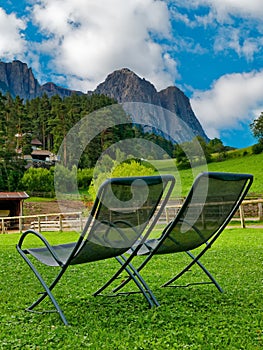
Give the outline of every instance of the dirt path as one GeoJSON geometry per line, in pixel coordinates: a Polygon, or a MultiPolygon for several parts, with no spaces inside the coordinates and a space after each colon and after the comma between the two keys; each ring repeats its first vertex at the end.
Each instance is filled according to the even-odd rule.
{"type": "Polygon", "coordinates": [[[31,202],[25,201],[23,207],[23,215],[27,216],[32,215],[47,214],[65,212],[76,212],[83,211],[83,203],[78,201],[66,201],[60,202],[60,205],[55,199],[54,201],[40,202],[31,202]]]}

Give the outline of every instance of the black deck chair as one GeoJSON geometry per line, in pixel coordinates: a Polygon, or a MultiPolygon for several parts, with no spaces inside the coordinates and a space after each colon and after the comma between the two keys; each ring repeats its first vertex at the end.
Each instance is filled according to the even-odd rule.
{"type": "MultiPolygon", "coordinates": [[[[130,264],[130,268],[134,270],[134,274],[138,275],[140,271],[149,261],[154,255],[184,252],[191,258],[190,263],[181,271],[168,281],[161,286],[164,287],[179,287],[172,283],[186,272],[196,263],[204,272],[209,277],[210,281],[206,282],[189,283],[185,287],[194,284],[202,284],[213,283],[221,293],[223,290],[212,275],[199,260],[212,245],[222,232],[233,216],[247,193],[253,181],[253,176],[248,174],[224,173],[219,173],[207,172],[199,175],[196,179],[190,191],[181,208],[174,219],[167,225],[158,239],[147,239],[138,251],[136,247],[128,251],[131,255],[136,250],[136,255],[148,255],[138,268],[136,268],[130,264]],[[191,251],[199,247],[196,257],[191,251]]],[[[129,282],[131,278],[127,277],[120,285],[112,291],[116,293],[129,282]]],[[[126,256],[122,255],[120,260],[124,265],[127,260],[126,256]]]]}
{"type": "MultiPolygon", "coordinates": [[[[169,175],[161,176],[144,176],[108,179],[101,185],[84,229],[77,242],[51,246],[41,234],[30,229],[23,233],[17,245],[18,251],[34,273],[44,289],[39,299],[25,310],[31,311],[48,296],[66,326],[68,322],[52,293],[53,288],[57,285],[62,276],[70,265],[81,264],[116,257],[128,250],[138,239],[143,243],[155,225],[170,195],[175,182],[174,176],[169,175]],[[33,263],[34,258],[47,266],[60,268],[58,275],[50,285],[45,282],[33,263]],[[35,248],[27,248],[32,235],[40,239],[41,247],[35,248]]],[[[132,276],[132,278],[151,306],[158,303],[147,285],[142,279],[132,276]]],[[[107,285],[111,284],[115,279],[127,266],[135,254],[137,250],[116,272],[109,281],[107,285]]]]}

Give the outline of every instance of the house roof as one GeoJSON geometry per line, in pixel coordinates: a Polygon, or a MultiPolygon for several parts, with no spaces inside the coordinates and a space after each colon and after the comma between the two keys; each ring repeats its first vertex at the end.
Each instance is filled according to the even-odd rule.
{"type": "Polygon", "coordinates": [[[29,195],[25,192],[0,192],[0,200],[22,200],[30,197],[29,196],[29,195]]]}
{"type": "Polygon", "coordinates": [[[31,155],[35,155],[50,156],[51,154],[51,152],[46,150],[33,150],[31,154],[31,155]]]}
{"type": "Polygon", "coordinates": [[[42,142],[40,140],[36,139],[32,139],[31,144],[34,145],[42,145],[42,142]]]}

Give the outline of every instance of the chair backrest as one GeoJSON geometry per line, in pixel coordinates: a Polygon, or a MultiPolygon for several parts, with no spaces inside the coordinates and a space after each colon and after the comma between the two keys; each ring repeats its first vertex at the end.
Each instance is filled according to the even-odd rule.
{"type": "Polygon", "coordinates": [[[246,194],[253,181],[253,176],[249,174],[221,173],[206,172],[199,175],[196,179],[183,205],[168,229],[164,232],[163,242],[158,250],[159,253],[165,253],[187,251],[196,248],[210,240],[209,245],[213,242],[226,226],[235,213],[246,194]]]}
{"type": "Polygon", "coordinates": [[[172,175],[163,175],[161,176],[141,176],[121,178],[112,178],[107,180],[101,185],[89,217],[82,235],[83,241],[73,258],[70,264],[75,264],[117,256],[125,252],[139,239],[144,241],[154,226],[160,215],[171,193],[175,180],[172,175]],[[160,209],[156,211],[158,205],[162,198],[162,203],[160,209]]]}

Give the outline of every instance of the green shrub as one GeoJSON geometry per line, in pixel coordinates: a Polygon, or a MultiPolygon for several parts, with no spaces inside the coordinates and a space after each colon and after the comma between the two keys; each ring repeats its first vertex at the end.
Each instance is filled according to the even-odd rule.
{"type": "Polygon", "coordinates": [[[54,180],[55,188],[58,189],[60,193],[69,193],[75,190],[76,190],[75,185],[76,185],[77,175],[77,167],[73,166],[72,170],[70,170],[64,166],[60,165],[57,164],[55,168],[55,176],[54,180]]]}
{"type": "Polygon", "coordinates": [[[34,191],[41,192],[45,192],[54,191],[54,181],[53,170],[49,170],[44,168],[29,168],[24,174],[21,183],[24,189],[32,192],[34,191]]]}
{"type": "Polygon", "coordinates": [[[261,142],[258,143],[252,146],[252,153],[255,154],[260,154],[263,150],[263,143],[261,142]]]}
{"type": "Polygon", "coordinates": [[[138,176],[142,176],[153,175],[155,171],[155,169],[151,164],[146,161],[139,161],[134,159],[127,162],[124,162],[120,164],[113,170],[112,175],[114,177],[119,177],[138,176]]]}
{"type": "Polygon", "coordinates": [[[92,198],[95,199],[96,194],[99,187],[102,183],[104,181],[108,178],[115,177],[142,176],[146,176],[153,175],[156,169],[151,164],[146,161],[142,161],[133,159],[131,160],[125,161],[115,167],[112,171],[98,172],[98,169],[95,170],[96,175],[92,181],[89,189],[89,193],[92,198]]]}
{"type": "Polygon", "coordinates": [[[78,169],[77,173],[77,177],[78,187],[82,189],[87,189],[89,186],[92,180],[93,176],[93,169],[89,168],[84,168],[86,169],[78,169]]]}

